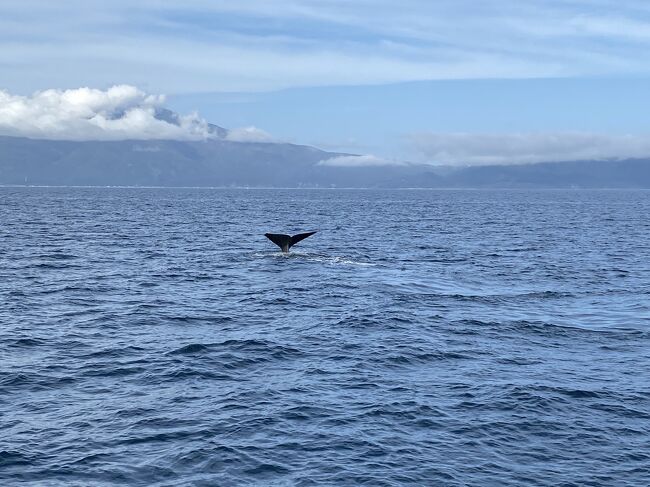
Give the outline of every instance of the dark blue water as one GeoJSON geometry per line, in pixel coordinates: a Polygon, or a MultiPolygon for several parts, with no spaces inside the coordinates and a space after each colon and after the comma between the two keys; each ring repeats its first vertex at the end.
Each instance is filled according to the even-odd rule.
{"type": "Polygon", "coordinates": [[[91,486],[326,485],[555,486],[650,486],[650,192],[579,191],[565,192],[123,189],[0,188],[0,485],[91,486]],[[321,228],[286,256],[262,236],[265,231],[296,232],[321,228]]]}

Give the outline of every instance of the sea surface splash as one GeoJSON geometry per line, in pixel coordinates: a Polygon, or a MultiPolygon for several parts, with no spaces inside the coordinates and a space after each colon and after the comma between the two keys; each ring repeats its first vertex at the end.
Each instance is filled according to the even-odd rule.
{"type": "Polygon", "coordinates": [[[330,255],[319,253],[311,253],[292,250],[288,253],[280,252],[257,252],[252,254],[252,258],[271,259],[294,259],[299,262],[315,262],[327,265],[346,265],[369,266],[376,266],[376,264],[363,259],[363,256],[359,257],[351,255],[330,255]]]}
{"type": "Polygon", "coordinates": [[[0,188],[0,485],[95,486],[321,485],[650,486],[650,191],[424,191],[45,188],[0,188]],[[283,255],[263,236],[268,231],[298,232],[312,227],[322,230],[283,255]]]}

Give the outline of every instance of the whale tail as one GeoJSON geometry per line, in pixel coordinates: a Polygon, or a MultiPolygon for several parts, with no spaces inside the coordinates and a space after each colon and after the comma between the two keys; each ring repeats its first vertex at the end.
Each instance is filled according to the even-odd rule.
{"type": "Polygon", "coordinates": [[[318,232],[313,230],[312,232],[308,232],[299,234],[292,236],[284,234],[278,234],[266,233],[265,236],[270,240],[281,248],[283,252],[288,252],[291,247],[302,240],[318,232]]]}

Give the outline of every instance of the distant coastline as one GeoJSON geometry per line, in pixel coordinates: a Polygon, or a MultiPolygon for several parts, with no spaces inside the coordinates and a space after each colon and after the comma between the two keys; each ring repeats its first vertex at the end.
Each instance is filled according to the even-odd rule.
{"type": "Polygon", "coordinates": [[[331,188],[432,189],[650,189],[650,159],[596,160],[533,163],[516,165],[440,166],[423,164],[337,165],[322,164],[328,160],[354,161],[355,156],[324,151],[310,146],[282,143],[236,142],[218,139],[202,141],[148,140],[99,141],[57,141],[19,137],[0,136],[0,186],[160,187],[327,189],[331,188]]]}

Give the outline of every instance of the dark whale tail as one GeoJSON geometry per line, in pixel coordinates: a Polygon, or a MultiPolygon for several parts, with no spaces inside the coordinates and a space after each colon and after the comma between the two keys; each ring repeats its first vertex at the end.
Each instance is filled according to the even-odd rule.
{"type": "Polygon", "coordinates": [[[270,240],[281,248],[283,252],[288,252],[291,247],[302,240],[318,232],[316,230],[311,232],[303,233],[292,236],[284,234],[278,234],[266,233],[265,236],[270,240]]]}

